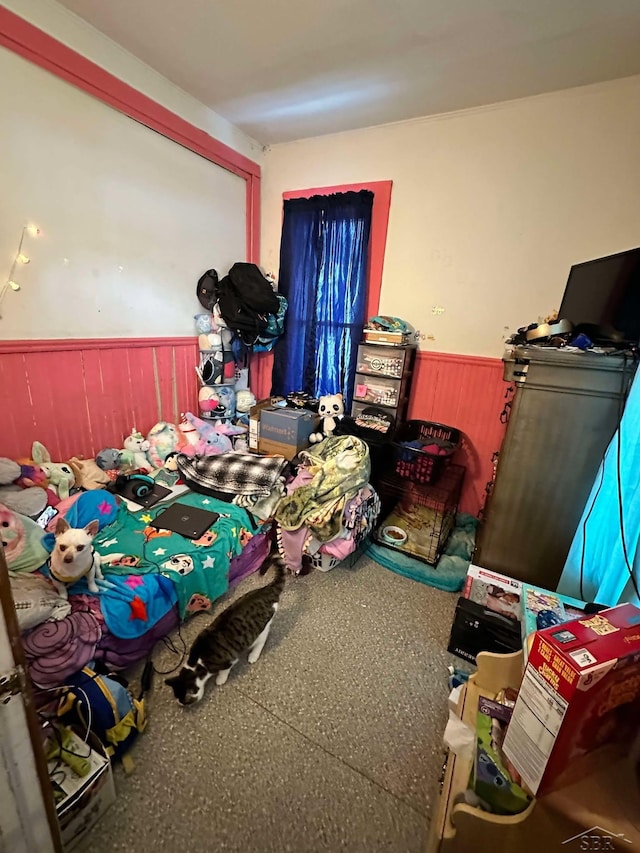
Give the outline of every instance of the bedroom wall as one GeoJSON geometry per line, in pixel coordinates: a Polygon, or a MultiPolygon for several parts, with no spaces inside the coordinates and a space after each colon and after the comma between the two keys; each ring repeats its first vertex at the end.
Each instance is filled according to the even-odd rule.
{"type": "MultiPolygon", "coordinates": [[[[118,446],[133,426],[146,431],[157,419],[177,419],[181,411],[196,407],[197,382],[193,367],[196,357],[193,316],[200,309],[194,293],[197,277],[210,266],[224,268],[247,254],[247,182],[159,134],[1,46],[0,77],[12,83],[0,89],[3,129],[0,145],[0,181],[4,190],[0,214],[0,259],[3,267],[2,284],[9,272],[23,224],[34,222],[43,230],[37,240],[27,235],[23,249],[32,259],[28,266],[18,266],[13,277],[22,285],[19,293],[8,291],[0,312],[0,373],[7,413],[0,428],[0,455],[28,456],[33,439],[44,441],[56,459],[74,452],[90,456],[106,444],[118,446]]],[[[256,160],[259,146],[54,2],[9,2],[11,9],[175,112],[256,160]]],[[[36,51],[43,49],[34,30],[36,51]]]]}
{"type": "Polygon", "coordinates": [[[180,116],[251,159],[259,162],[262,155],[262,146],[221,116],[191,96],[63,6],[53,0],[4,0],[1,4],[71,48],[180,116]]]}
{"type": "Polygon", "coordinates": [[[410,415],[455,425],[466,433],[468,470],[462,509],[477,513],[483,503],[485,486],[493,474],[492,454],[499,449],[505,426],[499,421],[508,387],[501,381],[503,341],[512,331],[558,308],[571,264],[640,245],[640,110],[640,76],[462,112],[272,146],[266,153],[263,178],[262,260],[264,268],[278,273],[282,193],[297,189],[392,179],[393,185],[380,305],[381,313],[397,314],[415,324],[422,334],[410,415]]]}
{"type": "Polygon", "coordinates": [[[413,322],[425,337],[420,346],[426,350],[499,358],[505,334],[558,308],[571,264],[640,245],[640,147],[636,144],[640,133],[640,75],[631,78],[448,115],[422,119],[273,146],[266,152],[263,181],[262,261],[266,268],[278,271],[282,192],[302,188],[391,179],[393,187],[380,307],[383,312],[397,314],[413,322]]]}

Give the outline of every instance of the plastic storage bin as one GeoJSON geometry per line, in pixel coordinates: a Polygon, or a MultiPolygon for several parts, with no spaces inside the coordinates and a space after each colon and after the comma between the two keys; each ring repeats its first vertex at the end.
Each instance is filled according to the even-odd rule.
{"type": "Polygon", "coordinates": [[[356,370],[360,373],[364,373],[373,376],[384,376],[398,379],[402,378],[406,360],[410,357],[410,349],[394,351],[388,347],[360,345],[358,349],[357,364],[356,370]]]}
{"type": "Polygon", "coordinates": [[[438,423],[418,420],[411,420],[399,427],[392,443],[395,471],[401,477],[420,484],[433,484],[437,481],[450,462],[453,455],[460,445],[461,434],[458,429],[438,423]],[[407,446],[407,442],[416,446],[407,446]]]}
{"type": "Polygon", "coordinates": [[[357,401],[371,403],[392,408],[397,407],[400,399],[402,381],[386,378],[379,378],[364,374],[356,374],[353,400],[357,401]]]}

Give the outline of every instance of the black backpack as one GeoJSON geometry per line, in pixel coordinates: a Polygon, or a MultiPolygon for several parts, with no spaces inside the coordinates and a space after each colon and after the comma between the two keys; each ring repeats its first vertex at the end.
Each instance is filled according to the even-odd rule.
{"type": "Polygon", "coordinates": [[[277,296],[269,282],[255,264],[238,262],[231,267],[229,274],[217,282],[216,292],[220,312],[226,324],[248,346],[252,346],[267,327],[270,315],[277,315],[280,307],[277,296]]]}

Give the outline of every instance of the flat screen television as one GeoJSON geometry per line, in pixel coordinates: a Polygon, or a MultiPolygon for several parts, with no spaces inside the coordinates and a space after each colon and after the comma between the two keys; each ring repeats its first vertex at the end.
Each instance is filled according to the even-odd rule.
{"type": "Polygon", "coordinates": [[[596,342],[623,342],[638,343],[640,339],[640,247],[632,250],[574,265],[570,271],[559,313],[559,318],[570,320],[578,330],[584,331],[596,342]]]}

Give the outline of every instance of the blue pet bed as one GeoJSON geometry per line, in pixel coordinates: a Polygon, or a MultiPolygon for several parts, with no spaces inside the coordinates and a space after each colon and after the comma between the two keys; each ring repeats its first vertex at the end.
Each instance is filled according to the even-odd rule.
{"type": "Polygon", "coordinates": [[[371,542],[364,552],[380,565],[408,578],[448,592],[459,592],[463,587],[475,546],[475,534],[478,522],[476,518],[466,513],[461,513],[456,516],[456,526],[448,540],[444,552],[436,566],[427,564],[399,551],[371,542]]]}

